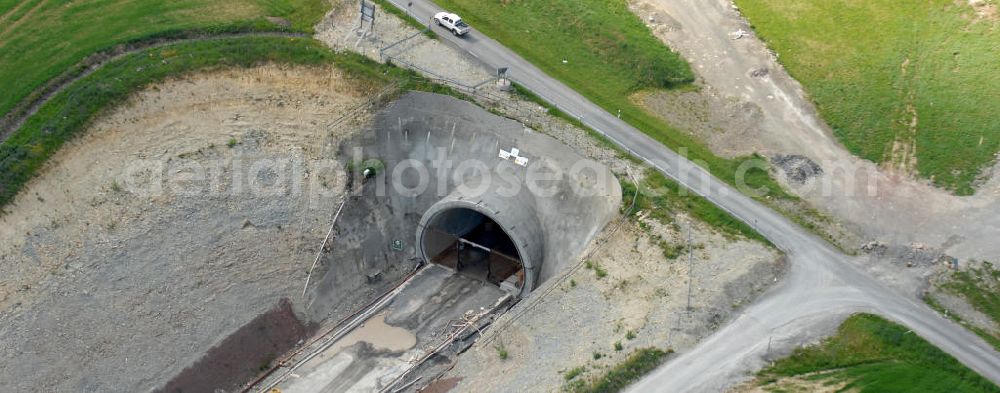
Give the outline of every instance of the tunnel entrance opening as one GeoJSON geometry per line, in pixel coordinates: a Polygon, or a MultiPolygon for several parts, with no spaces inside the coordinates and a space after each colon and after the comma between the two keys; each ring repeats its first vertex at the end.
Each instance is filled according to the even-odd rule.
{"type": "Polygon", "coordinates": [[[429,262],[449,267],[463,274],[503,287],[508,286],[519,291],[524,285],[524,270],[521,257],[514,242],[498,223],[480,212],[465,208],[456,208],[439,212],[427,225],[422,238],[423,248],[429,262]]]}

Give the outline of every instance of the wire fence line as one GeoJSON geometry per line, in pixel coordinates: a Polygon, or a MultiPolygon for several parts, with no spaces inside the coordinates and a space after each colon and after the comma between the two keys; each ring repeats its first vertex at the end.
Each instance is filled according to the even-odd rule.
{"type": "Polygon", "coordinates": [[[417,72],[421,74],[427,79],[438,84],[443,85],[465,94],[486,100],[492,103],[499,103],[509,99],[508,96],[500,94],[492,89],[493,83],[498,79],[494,77],[487,79],[471,85],[456,80],[437,73],[433,71],[409,61],[400,56],[395,56],[388,54],[383,54],[383,59],[388,62],[417,72]]]}
{"type": "MultiPolygon", "coordinates": [[[[380,58],[384,61],[389,62],[420,73],[427,78],[437,83],[448,86],[461,92],[484,99],[494,105],[503,106],[507,109],[519,113],[523,110],[513,105],[509,96],[498,94],[497,92],[481,88],[489,82],[498,80],[495,77],[474,85],[468,85],[403,59],[401,55],[393,55],[390,51],[398,48],[404,43],[430,31],[429,27],[379,49],[380,58]]],[[[689,189],[693,189],[689,184],[668,171],[660,165],[640,154],[584,116],[560,104],[540,91],[533,91],[540,99],[568,116],[573,118],[603,137],[609,140],[632,156],[637,158],[689,189]]],[[[507,76],[510,81],[524,86],[524,83],[519,82],[515,77],[507,76]]],[[[723,206],[719,206],[735,217],[742,218],[723,206]]]]}
{"type": "MultiPolygon", "coordinates": [[[[608,132],[584,116],[562,105],[549,97],[543,91],[531,90],[539,98],[568,116],[576,119],[586,127],[600,135],[632,156],[640,160],[650,167],[655,169],[694,194],[704,198],[731,216],[745,223],[758,233],[767,238],[772,238],[764,235],[756,219],[737,212],[718,200],[717,193],[708,192],[691,184],[688,179],[701,177],[701,174],[690,174],[683,176],[670,170],[669,166],[656,162],[634,150],[618,137],[608,132]]],[[[772,242],[774,246],[788,255],[790,251],[784,244],[772,242]]],[[[703,171],[708,171],[692,162],[687,162],[688,167],[703,171]]],[[[525,86],[514,77],[508,77],[512,82],[525,86]]],[[[687,161],[686,157],[681,156],[678,161],[687,161]]],[[[626,127],[631,127],[623,120],[619,120],[626,127]]],[[[736,190],[732,190],[732,194],[741,194],[736,190]]],[[[723,182],[722,187],[727,187],[723,182]]]]}
{"type": "MultiPolygon", "coordinates": [[[[405,43],[427,33],[428,28],[389,44],[379,50],[380,60],[417,72],[430,81],[452,88],[506,114],[522,119],[537,115],[513,94],[501,92],[497,87],[498,77],[493,77],[472,85],[448,77],[426,67],[418,65],[404,58],[405,43]]],[[[496,322],[493,328],[483,333],[479,341],[487,345],[500,338],[501,334],[536,307],[585,263],[586,257],[543,288],[539,288],[530,301],[514,307],[505,318],[496,322]]],[[[693,333],[699,330],[699,325],[712,323],[717,317],[718,310],[694,308],[689,304],[684,309],[671,312],[673,322],[668,335],[668,345],[676,344],[678,334],[686,332],[698,339],[702,338],[700,333],[693,333]]],[[[641,160],[651,167],[658,169],[670,177],[674,177],[660,166],[639,154],[586,118],[552,100],[543,92],[534,91],[539,98],[556,109],[577,120],[586,127],[607,138],[620,147],[627,153],[641,160]]],[[[591,253],[599,249],[627,218],[626,214],[604,237],[597,239],[591,253]]],[[[508,80],[518,84],[516,79],[507,76],[508,80]]],[[[675,179],[683,185],[688,186],[679,179],[675,179]]],[[[634,208],[635,200],[629,210],[634,208]]]]}
{"type": "Polygon", "coordinates": [[[345,111],[327,126],[331,131],[338,126],[346,121],[355,119],[363,112],[375,108],[388,98],[399,89],[400,82],[392,82],[369,96],[368,98],[345,111]]]}
{"type": "MultiPolygon", "coordinates": [[[[583,125],[605,138],[634,157],[640,160],[650,167],[654,168],[683,187],[704,198],[733,217],[745,223],[763,236],[770,239],[772,236],[765,236],[758,224],[757,219],[735,211],[725,204],[720,202],[714,194],[695,187],[687,180],[688,176],[683,176],[670,170],[668,166],[658,163],[634,150],[620,139],[581,114],[562,105],[549,97],[542,91],[532,90],[540,99],[567,115],[578,120],[583,125]]],[[[423,73],[432,79],[475,96],[479,96],[476,87],[466,85],[397,58],[394,61],[398,62],[410,69],[423,73]]],[[[431,30],[429,22],[427,27],[418,32],[389,46],[393,47],[431,30]]],[[[482,98],[492,101],[496,104],[502,104],[504,98],[487,94],[482,98]]],[[[773,245],[786,254],[791,253],[786,245],[772,242],[773,245]]],[[[409,7],[404,7],[393,0],[389,0],[393,5],[409,14],[409,7]]],[[[508,75],[507,79],[522,86],[527,85],[508,75]]],[[[693,168],[699,168],[695,163],[687,162],[693,168]]],[[[392,55],[386,59],[393,60],[392,55]]],[[[379,55],[383,55],[381,49],[379,55]]],[[[686,160],[685,156],[680,159],[686,160]]]]}
{"type": "Polygon", "coordinates": [[[429,27],[387,45],[379,49],[380,60],[417,72],[427,79],[435,83],[443,85],[465,94],[494,103],[499,103],[509,99],[509,97],[498,92],[493,87],[498,78],[493,77],[471,84],[460,81],[408,60],[404,56],[406,43],[431,31],[429,27]]]}

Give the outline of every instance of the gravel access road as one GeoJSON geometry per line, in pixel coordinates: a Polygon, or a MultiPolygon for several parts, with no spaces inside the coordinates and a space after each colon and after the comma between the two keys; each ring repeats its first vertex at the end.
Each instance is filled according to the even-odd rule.
{"type": "MultiPolygon", "coordinates": [[[[834,317],[861,311],[877,313],[906,325],[916,333],[990,380],[1000,384],[1000,354],[984,341],[959,325],[941,316],[926,305],[889,288],[851,263],[848,256],[771,209],[745,195],[588,100],[577,92],[552,78],[507,48],[473,29],[466,37],[455,37],[442,30],[438,31],[442,40],[463,50],[491,67],[508,67],[513,80],[602,134],[659,170],[755,228],[789,256],[791,263],[790,275],[741,315],[690,351],[662,366],[632,387],[632,391],[715,391],[723,389],[762,364],[775,338],[794,337],[834,317]]],[[[428,20],[441,8],[428,0],[406,0],[389,0],[419,20],[428,20]]]]}

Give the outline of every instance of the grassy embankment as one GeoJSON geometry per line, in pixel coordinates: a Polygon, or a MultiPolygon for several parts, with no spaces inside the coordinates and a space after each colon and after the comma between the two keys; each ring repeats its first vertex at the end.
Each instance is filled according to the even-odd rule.
{"type": "Polygon", "coordinates": [[[275,31],[279,30],[309,32],[327,9],[327,4],[321,0],[232,0],[223,2],[207,0],[151,1],[102,0],[75,2],[43,0],[3,0],[0,4],[0,84],[5,92],[0,97],[0,115],[5,114],[50,80],[72,69],[74,65],[90,55],[121,43],[182,35],[183,32],[200,32],[208,34],[228,32],[275,31]],[[284,28],[267,21],[266,16],[279,17],[291,22],[291,27],[284,28]]]}
{"type": "MultiPolygon", "coordinates": [[[[638,380],[644,375],[651,371],[661,364],[666,355],[673,352],[672,350],[665,351],[655,348],[645,348],[637,350],[628,356],[625,360],[602,373],[589,379],[585,379],[579,376],[587,371],[587,366],[581,366],[568,371],[563,378],[568,382],[563,386],[564,391],[574,393],[609,393],[622,391],[630,384],[638,380]]],[[[595,354],[595,359],[599,358],[599,354],[595,354]]]]}
{"type": "MultiPolygon", "coordinates": [[[[742,160],[728,160],[714,156],[708,148],[688,135],[671,127],[629,99],[634,92],[649,89],[689,88],[694,76],[687,63],[651,34],[647,27],[630,11],[625,0],[566,0],[501,2],[490,0],[434,0],[440,5],[461,15],[477,29],[515,51],[551,76],[561,81],[611,113],[621,111],[622,119],[674,150],[686,148],[690,159],[703,161],[709,170],[720,179],[735,185],[737,169],[742,160]]],[[[753,188],[767,187],[769,197],[796,199],[773,180],[765,170],[753,169],[746,173],[745,184],[753,188]]]]}
{"type": "MultiPolygon", "coordinates": [[[[702,197],[694,194],[683,188],[677,183],[655,170],[649,169],[644,173],[639,185],[628,179],[619,179],[623,192],[622,209],[629,207],[634,197],[636,202],[635,211],[649,211],[652,217],[666,224],[674,224],[674,217],[678,211],[685,211],[728,236],[739,235],[773,246],[771,242],[761,235],[752,227],[734,217],[702,197]]],[[[565,114],[525,88],[515,84],[514,89],[524,99],[535,102],[548,109],[549,114],[563,119],[581,129],[588,131],[591,136],[606,146],[618,152],[621,156],[639,164],[638,159],[583,124],[579,120],[565,114]]],[[[660,243],[666,255],[675,251],[677,246],[660,243]]]]}
{"type": "Polygon", "coordinates": [[[960,195],[972,194],[981,170],[989,168],[1000,150],[1000,118],[995,113],[1000,101],[1000,69],[996,55],[1000,36],[996,14],[982,19],[966,1],[930,0],[917,4],[890,0],[855,1],[767,0],[736,0],[757,32],[780,56],[780,60],[792,75],[804,85],[825,120],[831,125],[840,141],[854,154],[875,162],[909,166],[921,176],[960,195]],[[916,157],[915,167],[909,157],[916,157]]]}
{"type": "MultiPolygon", "coordinates": [[[[648,211],[653,218],[667,224],[675,224],[674,217],[680,211],[684,211],[728,236],[736,235],[760,241],[773,247],[771,242],[761,235],[753,228],[724,211],[707,200],[684,189],[677,183],[655,170],[650,169],[643,173],[639,185],[628,179],[619,179],[623,191],[622,210],[631,207],[631,202],[634,198],[636,203],[632,211],[648,211]]],[[[523,98],[537,103],[547,108],[550,114],[562,118],[580,129],[587,130],[593,138],[618,152],[621,156],[639,164],[637,159],[603,136],[590,129],[576,119],[566,115],[545,102],[541,98],[520,86],[514,85],[517,93],[523,98]]],[[[675,246],[661,244],[665,253],[675,246]]]]}
{"type": "Polygon", "coordinates": [[[840,326],[836,335],[816,345],[797,349],[791,356],[778,361],[758,374],[757,382],[767,390],[779,391],[788,378],[794,378],[815,383],[819,386],[843,384],[838,391],[878,392],[930,392],[950,393],[973,392],[1000,392],[1000,388],[966,367],[950,356],[927,342],[904,327],[874,315],[858,314],[849,318],[840,326]]]}
{"type": "MultiPolygon", "coordinates": [[[[651,217],[661,222],[670,224],[675,223],[674,218],[677,213],[683,211],[715,228],[727,236],[742,236],[773,246],[770,242],[750,226],[730,215],[704,198],[688,192],[681,192],[681,186],[657,171],[649,170],[639,185],[623,180],[621,182],[623,193],[623,207],[628,207],[637,191],[641,190],[637,196],[634,210],[648,212],[651,217]]],[[[674,259],[677,255],[667,255],[677,253],[676,246],[664,243],[660,245],[668,259],[674,259]]]]}
{"type": "MultiPolygon", "coordinates": [[[[1000,271],[992,263],[983,262],[981,266],[959,271],[952,271],[942,282],[936,283],[938,289],[964,299],[976,310],[987,316],[1000,326],[1000,271]]],[[[991,332],[971,324],[965,323],[954,312],[946,312],[943,306],[937,303],[931,296],[925,299],[930,306],[945,314],[964,325],[988,342],[1000,352],[1000,332],[991,332]]]]}
{"type": "Polygon", "coordinates": [[[65,142],[85,129],[91,120],[103,110],[124,101],[130,94],[150,84],[185,73],[216,68],[248,67],[267,62],[309,65],[333,64],[373,90],[389,83],[398,83],[401,88],[439,92],[447,94],[452,93],[448,89],[428,82],[406,70],[379,64],[353,53],[334,53],[317,41],[304,38],[262,37],[240,37],[180,43],[138,52],[112,61],[90,75],[76,81],[46,103],[0,146],[0,208],[10,202],[21,188],[65,142]]]}

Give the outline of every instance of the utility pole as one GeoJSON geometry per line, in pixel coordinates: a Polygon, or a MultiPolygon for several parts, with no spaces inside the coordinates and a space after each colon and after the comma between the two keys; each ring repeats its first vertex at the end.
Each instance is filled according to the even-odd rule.
{"type": "Polygon", "coordinates": [[[693,274],[692,275],[693,263],[693,257],[692,236],[691,225],[692,227],[692,223],[689,219],[688,226],[688,238],[687,242],[688,254],[689,269],[688,274],[688,286],[687,305],[687,309],[689,312],[692,308],[691,303],[693,274]]]}
{"type": "Polygon", "coordinates": [[[374,4],[369,4],[364,0],[360,0],[360,13],[359,26],[357,30],[362,32],[362,36],[366,36],[370,32],[372,32],[374,27],[375,21],[375,8],[374,4]],[[370,22],[367,30],[364,30],[365,22],[370,22]]]}

